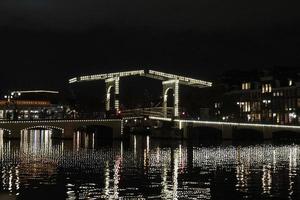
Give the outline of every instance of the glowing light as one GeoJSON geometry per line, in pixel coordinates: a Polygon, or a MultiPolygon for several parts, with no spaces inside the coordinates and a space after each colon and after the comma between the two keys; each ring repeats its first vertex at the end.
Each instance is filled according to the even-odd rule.
{"type": "Polygon", "coordinates": [[[182,122],[179,122],[179,128],[181,131],[182,127],[182,122]]]}
{"type": "Polygon", "coordinates": [[[167,117],[167,101],[168,93],[169,89],[173,89],[174,91],[174,113],[173,113],[175,117],[179,116],[179,80],[167,80],[169,81],[164,81],[162,82],[163,86],[163,94],[164,98],[163,105],[163,112],[165,117],[167,117]]]}
{"type": "Polygon", "coordinates": [[[137,152],[137,144],[136,135],[134,135],[133,142],[134,140],[133,144],[134,158],[134,160],[136,160],[137,152]]]}
{"type": "Polygon", "coordinates": [[[73,83],[77,82],[77,78],[71,78],[73,79],[69,79],[69,83],[73,83]]]}
{"type": "Polygon", "coordinates": [[[149,70],[148,72],[145,72],[145,70],[134,70],[132,71],[128,71],[112,73],[97,74],[84,76],[76,77],[69,79],[69,83],[71,84],[72,83],[85,81],[104,80],[111,78],[117,77],[136,76],[134,75],[144,76],[161,80],[176,79],[180,81],[180,84],[184,84],[192,86],[201,87],[211,87],[213,83],[205,81],[191,78],[177,75],[171,74],[166,73],[153,70],[149,70]]]}
{"type": "MultiPolygon", "coordinates": [[[[145,70],[136,70],[134,71],[130,71],[111,73],[99,74],[84,76],[77,77],[69,79],[69,83],[72,83],[86,81],[105,80],[107,86],[106,97],[106,110],[109,111],[110,107],[109,99],[110,101],[110,96],[109,92],[112,85],[110,84],[114,84],[115,90],[115,104],[114,106],[116,111],[118,111],[120,102],[119,101],[119,85],[120,77],[133,76],[137,75],[157,79],[163,81],[163,85],[170,84],[175,84],[171,87],[174,91],[174,115],[176,118],[179,114],[179,84],[183,84],[191,86],[200,87],[211,87],[213,83],[209,82],[195,79],[187,77],[175,75],[157,71],[151,70],[145,72],[145,70]]],[[[167,103],[164,103],[164,111],[166,114],[165,108],[167,103]]],[[[164,102],[166,102],[166,97],[164,93],[164,102]]]]}
{"type": "MultiPolygon", "coordinates": [[[[198,124],[202,124],[221,125],[237,126],[256,127],[263,127],[278,128],[282,128],[299,129],[300,131],[300,126],[288,125],[267,124],[262,124],[246,123],[228,122],[210,121],[189,120],[188,120],[174,119],[175,122],[190,123],[198,124]]],[[[151,119],[165,121],[172,121],[172,118],[168,118],[151,116],[148,118],[151,119]]]]}
{"type": "Polygon", "coordinates": [[[123,77],[137,75],[144,75],[144,70],[136,70],[132,71],[128,71],[112,73],[97,74],[93,75],[81,76],[77,78],[77,77],[70,79],[69,80],[70,85],[72,83],[84,81],[102,80],[104,80],[109,78],[118,77],[123,77]]]}
{"type": "Polygon", "coordinates": [[[161,117],[149,116],[149,119],[159,120],[164,121],[172,121],[172,119],[170,118],[161,117]]]}
{"type": "Polygon", "coordinates": [[[170,74],[162,72],[151,70],[149,70],[149,74],[152,75],[159,76],[157,77],[171,79],[175,79],[179,80],[181,84],[194,85],[202,87],[211,87],[212,85],[212,83],[210,82],[195,79],[182,76],[174,75],[175,74],[170,74]]]}
{"type": "Polygon", "coordinates": [[[11,94],[12,96],[16,94],[20,96],[21,94],[26,93],[46,93],[55,94],[59,94],[59,93],[58,91],[44,90],[26,90],[22,91],[12,91],[11,94]]]}

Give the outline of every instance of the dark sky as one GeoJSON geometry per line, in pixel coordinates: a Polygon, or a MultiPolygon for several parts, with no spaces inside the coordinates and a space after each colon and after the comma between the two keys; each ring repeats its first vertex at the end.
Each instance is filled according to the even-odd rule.
{"type": "Polygon", "coordinates": [[[251,0],[112,0],[0,0],[0,42],[1,52],[0,56],[1,92],[11,89],[32,89],[37,88],[56,89],[63,89],[68,78],[78,74],[100,73],[110,71],[143,68],[153,68],[168,72],[179,73],[210,80],[217,76],[220,72],[233,68],[252,68],[270,65],[279,65],[286,66],[300,64],[300,17],[299,6],[292,1],[280,0],[251,0]]]}

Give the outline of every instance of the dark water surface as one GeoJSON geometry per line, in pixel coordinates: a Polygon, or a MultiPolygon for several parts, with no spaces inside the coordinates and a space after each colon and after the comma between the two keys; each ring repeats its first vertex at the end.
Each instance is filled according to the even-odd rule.
{"type": "Polygon", "coordinates": [[[21,140],[0,140],[0,165],[1,169],[0,180],[0,199],[115,199],[300,199],[299,160],[300,145],[277,145],[267,144],[251,145],[211,144],[191,143],[183,141],[171,140],[156,140],[143,136],[133,136],[127,141],[113,141],[107,142],[95,139],[95,135],[76,133],[73,141],[54,140],[50,139],[51,131],[40,131],[36,130],[23,134],[21,140]]]}

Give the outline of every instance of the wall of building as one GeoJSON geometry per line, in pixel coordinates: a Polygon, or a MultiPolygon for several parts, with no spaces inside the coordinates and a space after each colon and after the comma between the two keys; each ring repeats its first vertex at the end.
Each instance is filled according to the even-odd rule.
{"type": "MultiPolygon", "coordinates": [[[[300,124],[300,69],[294,69],[294,71],[290,71],[290,73],[278,74],[278,71],[271,70],[266,73],[260,74],[258,73],[255,79],[250,77],[236,82],[236,87],[230,86],[228,90],[224,92],[221,98],[212,105],[213,115],[215,119],[227,121],[250,122],[261,123],[284,124],[300,124]]],[[[226,82],[222,83],[226,85],[226,82]]]]}

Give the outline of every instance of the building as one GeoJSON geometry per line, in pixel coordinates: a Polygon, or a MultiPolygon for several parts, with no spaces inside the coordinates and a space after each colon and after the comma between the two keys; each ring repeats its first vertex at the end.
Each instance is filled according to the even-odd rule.
{"type": "Polygon", "coordinates": [[[8,95],[4,95],[4,99],[0,99],[0,120],[25,120],[48,119],[59,119],[63,118],[70,117],[70,111],[68,110],[68,106],[62,105],[59,101],[59,92],[55,91],[39,90],[34,90],[30,91],[11,91],[8,95]]]}
{"type": "Polygon", "coordinates": [[[221,98],[212,105],[213,109],[213,114],[215,118],[223,120],[243,122],[265,123],[284,124],[300,124],[300,70],[296,68],[274,68],[261,70],[256,71],[254,76],[251,72],[248,77],[244,77],[233,84],[228,86],[228,88],[221,98]]]}

